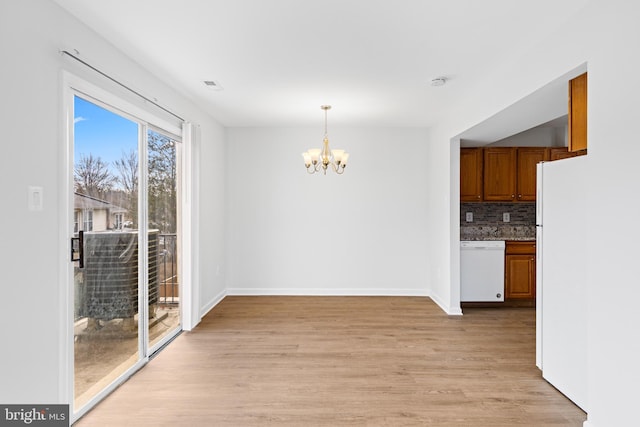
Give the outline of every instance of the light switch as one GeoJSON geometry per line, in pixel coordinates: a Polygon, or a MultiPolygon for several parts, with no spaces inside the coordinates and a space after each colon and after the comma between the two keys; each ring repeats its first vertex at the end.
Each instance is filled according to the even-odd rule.
{"type": "Polygon", "coordinates": [[[510,222],[510,214],[509,212],[505,212],[504,214],[503,212],[503,222],[510,222]]]}
{"type": "Polygon", "coordinates": [[[473,212],[466,212],[466,222],[473,222],[473,212]]]}
{"type": "Polygon", "coordinates": [[[43,211],[43,188],[38,186],[28,186],[28,207],[29,211],[43,211]]]}

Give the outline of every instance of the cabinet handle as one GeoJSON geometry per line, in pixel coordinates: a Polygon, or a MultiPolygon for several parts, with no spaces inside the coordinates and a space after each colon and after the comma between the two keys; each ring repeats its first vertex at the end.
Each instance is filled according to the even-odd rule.
{"type": "Polygon", "coordinates": [[[513,194],[512,193],[511,198],[515,198],[515,195],[513,194]]]}

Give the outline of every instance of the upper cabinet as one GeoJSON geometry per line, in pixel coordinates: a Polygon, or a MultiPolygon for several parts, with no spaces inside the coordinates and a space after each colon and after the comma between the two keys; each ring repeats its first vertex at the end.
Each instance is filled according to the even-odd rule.
{"type": "Polygon", "coordinates": [[[586,154],[586,150],[582,150],[578,151],[570,152],[567,147],[553,147],[549,149],[549,160],[552,161],[564,159],[586,154]]]}
{"type": "Polygon", "coordinates": [[[571,152],[565,147],[489,147],[485,148],[460,148],[460,202],[501,201],[499,202],[536,201],[536,165],[543,161],[552,161],[586,154],[586,150],[571,152]]]}
{"type": "Polygon", "coordinates": [[[484,178],[483,199],[486,201],[516,201],[516,157],[517,149],[513,147],[492,147],[484,149],[484,178]]]}
{"type": "Polygon", "coordinates": [[[460,148],[460,198],[461,202],[490,201],[536,201],[536,166],[539,162],[548,160],[549,147],[489,147],[487,148],[460,148]]]}
{"type": "Polygon", "coordinates": [[[536,201],[536,165],[540,162],[547,160],[548,149],[544,147],[519,147],[517,150],[517,174],[516,181],[517,195],[516,197],[518,201],[536,201]]]}
{"type": "Polygon", "coordinates": [[[587,149],[587,73],[585,73],[569,81],[568,114],[568,151],[573,152],[587,149]]]}
{"type": "Polygon", "coordinates": [[[483,157],[481,148],[461,148],[460,153],[460,200],[464,202],[477,202],[482,201],[483,175],[483,157]]]}

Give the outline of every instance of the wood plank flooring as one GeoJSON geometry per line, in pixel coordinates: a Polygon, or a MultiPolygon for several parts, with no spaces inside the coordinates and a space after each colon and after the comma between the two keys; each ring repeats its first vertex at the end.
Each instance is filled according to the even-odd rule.
{"type": "Polygon", "coordinates": [[[76,426],[474,426],[581,426],[587,415],[544,380],[535,365],[535,310],[527,308],[467,308],[463,317],[448,317],[427,297],[264,297],[228,297],[208,314],[194,331],[182,334],[144,368],[79,421],[76,426]]]}

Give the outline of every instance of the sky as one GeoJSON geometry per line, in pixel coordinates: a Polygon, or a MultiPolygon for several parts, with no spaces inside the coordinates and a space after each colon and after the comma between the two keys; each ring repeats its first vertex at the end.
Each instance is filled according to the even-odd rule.
{"type": "Polygon", "coordinates": [[[133,149],[137,152],[138,138],[138,124],[81,98],[76,95],[74,105],[74,162],[77,162],[81,154],[87,155],[91,154],[95,157],[99,157],[113,169],[112,164],[126,153],[133,149]]]}

